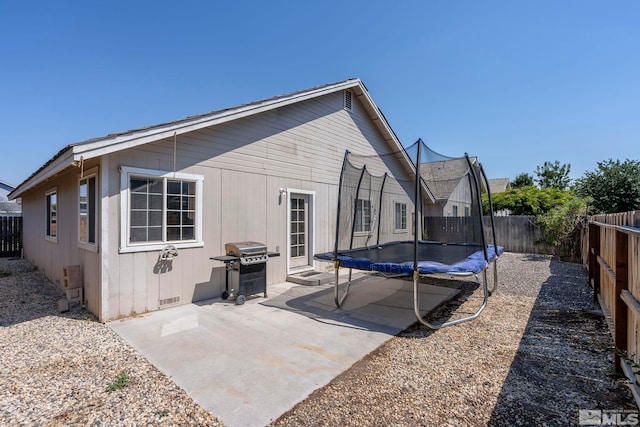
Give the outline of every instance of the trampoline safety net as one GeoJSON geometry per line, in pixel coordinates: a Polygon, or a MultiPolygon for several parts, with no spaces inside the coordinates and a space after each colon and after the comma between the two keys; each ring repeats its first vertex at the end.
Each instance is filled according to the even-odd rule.
{"type": "Polygon", "coordinates": [[[487,263],[491,256],[490,251],[496,243],[488,181],[482,167],[477,158],[466,155],[459,157],[450,157],[439,154],[427,147],[421,139],[401,152],[372,156],[363,156],[347,152],[344,159],[340,180],[335,243],[333,250],[334,260],[341,254],[359,248],[379,247],[392,242],[415,242],[415,245],[398,245],[391,262],[412,262],[416,257],[449,265],[454,264],[481,250],[487,263]],[[398,157],[403,157],[413,165],[413,176],[399,168],[398,157]],[[486,192],[489,205],[487,216],[483,216],[482,195],[486,192]]]}

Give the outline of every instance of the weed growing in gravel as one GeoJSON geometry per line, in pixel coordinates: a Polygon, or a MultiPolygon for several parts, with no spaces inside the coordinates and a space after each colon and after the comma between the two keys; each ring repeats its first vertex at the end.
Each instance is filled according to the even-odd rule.
{"type": "Polygon", "coordinates": [[[167,409],[163,409],[163,410],[158,413],[158,414],[161,418],[167,416],[169,414],[169,410],[167,409]]]}
{"type": "Polygon", "coordinates": [[[626,362],[631,368],[633,373],[636,375],[640,374],[640,364],[635,361],[636,357],[635,353],[630,355],[627,351],[617,348],[614,348],[614,352],[626,362]]]}
{"type": "Polygon", "coordinates": [[[126,372],[122,371],[116,378],[114,382],[113,382],[107,386],[107,392],[110,393],[114,391],[119,390],[127,386],[130,380],[130,378],[126,372]]]}
{"type": "Polygon", "coordinates": [[[8,270],[0,269],[0,278],[7,277],[11,275],[11,272],[8,270]]]}

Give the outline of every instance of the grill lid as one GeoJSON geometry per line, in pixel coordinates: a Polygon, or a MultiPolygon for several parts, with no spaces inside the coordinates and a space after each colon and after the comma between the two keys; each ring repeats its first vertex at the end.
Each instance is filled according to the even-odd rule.
{"type": "Polygon", "coordinates": [[[266,245],[258,242],[250,241],[243,241],[245,242],[225,243],[225,252],[229,255],[240,257],[248,255],[255,255],[264,254],[268,251],[266,245]]]}

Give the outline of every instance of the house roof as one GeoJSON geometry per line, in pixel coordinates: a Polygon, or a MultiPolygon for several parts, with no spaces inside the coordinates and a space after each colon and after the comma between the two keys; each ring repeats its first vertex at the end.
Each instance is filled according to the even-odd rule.
{"type": "MultiPolygon", "coordinates": [[[[446,160],[436,161],[425,163],[420,166],[420,173],[426,184],[433,194],[435,199],[439,201],[444,200],[448,200],[451,195],[459,183],[462,177],[465,176],[469,169],[469,165],[465,157],[460,158],[453,158],[446,160]]],[[[477,157],[470,157],[471,163],[477,163],[477,157]]]]}
{"type": "Polygon", "coordinates": [[[384,116],[370,96],[365,86],[359,78],[353,78],[347,80],[315,87],[232,107],[192,116],[169,122],[111,134],[67,145],[9,194],[10,199],[20,197],[24,192],[53,177],[71,167],[79,165],[82,160],[86,160],[140,145],[207,127],[231,121],[346,89],[350,89],[360,101],[385,140],[395,150],[404,153],[407,169],[413,173],[414,169],[399,140],[384,116]]]}
{"type": "Polygon", "coordinates": [[[494,179],[488,179],[488,183],[490,188],[491,193],[499,193],[504,192],[508,189],[510,188],[509,178],[496,178],[494,179]]]}
{"type": "Polygon", "coordinates": [[[21,204],[16,202],[12,202],[0,201],[0,214],[3,215],[19,216],[22,212],[22,208],[21,204]]]}
{"type": "Polygon", "coordinates": [[[0,189],[7,191],[12,191],[16,188],[15,187],[8,183],[1,180],[0,181],[0,189]]]}

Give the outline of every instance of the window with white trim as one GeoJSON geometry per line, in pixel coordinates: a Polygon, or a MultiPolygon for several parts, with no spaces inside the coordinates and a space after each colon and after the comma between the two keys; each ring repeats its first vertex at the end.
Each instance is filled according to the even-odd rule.
{"type": "Polygon", "coordinates": [[[396,231],[407,231],[407,207],[406,203],[402,203],[396,202],[395,205],[395,222],[394,227],[396,231]]]}
{"type": "Polygon", "coordinates": [[[57,222],[58,218],[57,199],[57,188],[49,191],[45,193],[46,201],[46,236],[48,240],[57,241],[57,222]]]}
{"type": "Polygon", "coordinates": [[[356,199],[356,214],[354,230],[356,232],[371,232],[371,200],[363,199],[356,199]]]}
{"type": "Polygon", "coordinates": [[[202,246],[202,192],[203,176],[127,167],[122,167],[121,184],[121,211],[122,223],[120,252],[127,252],[162,249],[166,244],[172,244],[178,248],[202,246]]]}
{"type": "Polygon", "coordinates": [[[457,205],[453,205],[452,208],[453,212],[452,215],[453,217],[457,217],[458,215],[458,207],[457,205]]]}
{"type": "Polygon", "coordinates": [[[79,179],[78,184],[78,242],[81,247],[87,246],[90,249],[95,249],[97,241],[97,182],[96,171],[95,169],[79,179]]]}

